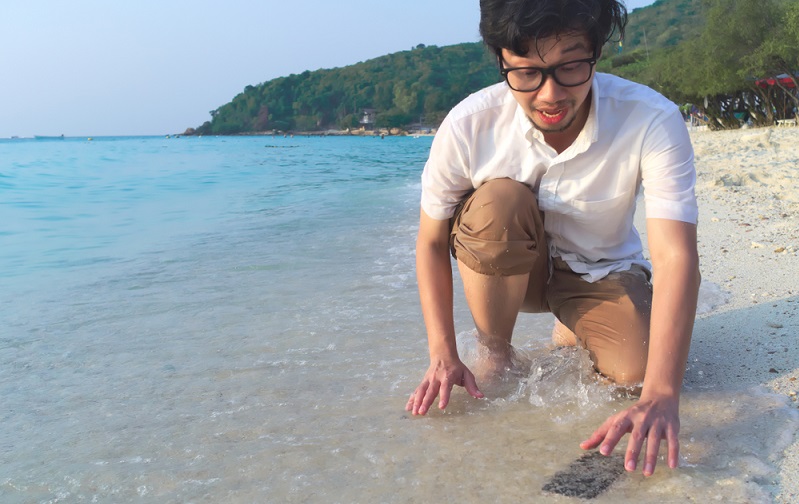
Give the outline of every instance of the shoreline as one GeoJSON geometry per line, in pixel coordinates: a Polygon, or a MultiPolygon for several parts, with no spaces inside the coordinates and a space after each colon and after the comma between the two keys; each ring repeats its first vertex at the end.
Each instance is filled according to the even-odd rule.
{"type": "MultiPolygon", "coordinates": [[[[296,136],[309,137],[404,137],[408,136],[415,137],[434,137],[438,128],[432,128],[432,127],[419,130],[396,128],[381,128],[373,130],[364,130],[360,129],[350,130],[337,130],[333,129],[312,131],[282,131],[272,130],[252,132],[244,132],[224,135],[220,134],[210,134],[205,136],[228,136],[232,137],[243,136],[247,136],[292,137],[296,136]]],[[[175,136],[204,136],[188,130],[175,136]]]]}

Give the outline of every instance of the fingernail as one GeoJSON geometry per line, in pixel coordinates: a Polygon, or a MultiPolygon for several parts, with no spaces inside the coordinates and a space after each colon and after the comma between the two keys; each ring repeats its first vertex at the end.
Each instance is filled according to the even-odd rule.
{"type": "Polygon", "coordinates": [[[653,473],[653,469],[652,464],[648,463],[645,466],[644,470],[644,474],[646,475],[650,475],[653,473]]]}
{"type": "Polygon", "coordinates": [[[600,447],[600,453],[605,456],[609,454],[610,450],[609,449],[606,445],[604,445],[600,447]]]}
{"type": "Polygon", "coordinates": [[[634,471],[636,467],[636,465],[635,461],[631,460],[627,462],[626,466],[626,470],[629,471],[634,471]]]}

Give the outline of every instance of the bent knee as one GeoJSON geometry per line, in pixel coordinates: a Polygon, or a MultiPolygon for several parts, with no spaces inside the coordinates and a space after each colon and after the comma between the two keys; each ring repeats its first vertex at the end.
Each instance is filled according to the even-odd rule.
{"type": "Polygon", "coordinates": [[[632,387],[640,385],[644,380],[646,368],[645,364],[635,362],[626,365],[622,363],[616,363],[603,369],[602,367],[597,366],[597,371],[614,384],[623,387],[632,387]]]}
{"type": "Polygon", "coordinates": [[[506,178],[487,181],[475,192],[471,208],[489,208],[492,215],[491,221],[504,228],[505,223],[518,221],[519,215],[537,208],[537,202],[534,194],[530,188],[523,183],[506,178]]]}
{"type": "Polygon", "coordinates": [[[464,206],[456,220],[452,232],[452,245],[455,257],[470,269],[482,274],[506,276],[529,273],[538,259],[545,260],[546,256],[539,254],[539,243],[543,244],[543,230],[535,196],[529,187],[522,183],[507,179],[496,179],[487,182],[477,189],[464,206]]]}

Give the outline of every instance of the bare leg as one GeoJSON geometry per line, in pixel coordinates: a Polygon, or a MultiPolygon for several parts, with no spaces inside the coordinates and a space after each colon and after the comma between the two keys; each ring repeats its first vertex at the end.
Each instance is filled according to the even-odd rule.
{"type": "Polygon", "coordinates": [[[545,289],[548,272],[548,255],[542,215],[539,211],[535,195],[527,185],[508,179],[494,179],[483,184],[466,200],[452,222],[452,249],[457,258],[466,297],[478,334],[478,368],[482,368],[490,375],[500,374],[504,378],[506,369],[517,371],[521,364],[511,346],[511,340],[518,313],[524,307],[526,311],[549,311],[546,301],[545,289]],[[536,284],[527,286],[531,277],[536,284]]]}
{"type": "Polygon", "coordinates": [[[512,367],[513,352],[511,345],[512,335],[516,320],[526,294],[529,275],[496,276],[477,273],[458,260],[459,271],[463,281],[465,294],[478,334],[478,341],[487,351],[487,373],[493,374],[512,367]]]}

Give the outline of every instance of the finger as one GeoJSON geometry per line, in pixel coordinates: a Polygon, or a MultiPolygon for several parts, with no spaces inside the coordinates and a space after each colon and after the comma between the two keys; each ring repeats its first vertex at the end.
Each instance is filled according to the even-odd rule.
{"type": "Polygon", "coordinates": [[[594,448],[598,446],[602,441],[605,437],[605,431],[601,430],[597,430],[587,439],[580,443],[580,447],[585,450],[589,450],[594,448]]]}
{"type": "Polygon", "coordinates": [[[408,411],[412,411],[414,406],[415,401],[416,399],[417,391],[415,390],[410,396],[405,408],[407,412],[408,411]]]}
{"type": "Polygon", "coordinates": [[[595,430],[589,438],[580,443],[580,447],[585,450],[593,449],[600,444],[605,437],[607,433],[610,423],[611,419],[607,419],[598,429],[595,430]]]}
{"type": "Polygon", "coordinates": [[[481,399],[485,397],[483,393],[478,389],[474,375],[471,372],[467,371],[464,374],[464,381],[463,385],[468,393],[474,398],[481,399]]]}
{"type": "Polygon", "coordinates": [[[625,458],[625,469],[629,472],[635,471],[643,445],[644,441],[646,437],[642,430],[634,428],[631,433],[628,442],[625,458]]]}
{"type": "Polygon", "coordinates": [[[632,430],[632,423],[626,416],[614,418],[610,425],[606,435],[600,446],[600,453],[607,456],[611,453],[623,436],[632,430]]]}
{"type": "Polygon", "coordinates": [[[412,414],[415,415],[420,414],[419,411],[420,408],[429,385],[428,381],[423,381],[420,385],[416,390],[412,396],[413,402],[412,410],[412,414]]]}
{"type": "Polygon", "coordinates": [[[647,445],[644,468],[643,472],[644,476],[651,476],[654,472],[659,451],[660,443],[663,433],[659,427],[654,426],[649,430],[649,434],[647,438],[647,445]]]}
{"type": "Polygon", "coordinates": [[[453,386],[448,380],[444,380],[441,384],[439,394],[440,392],[440,398],[438,408],[444,410],[448,404],[450,398],[450,394],[453,386]]]}
{"type": "Polygon", "coordinates": [[[674,469],[678,467],[679,455],[679,443],[677,429],[670,425],[667,429],[666,436],[668,447],[668,464],[670,468],[674,469]]]}
{"type": "Polygon", "coordinates": [[[418,411],[419,415],[425,415],[429,409],[439,392],[440,384],[437,380],[433,380],[428,386],[420,405],[418,411]]]}

